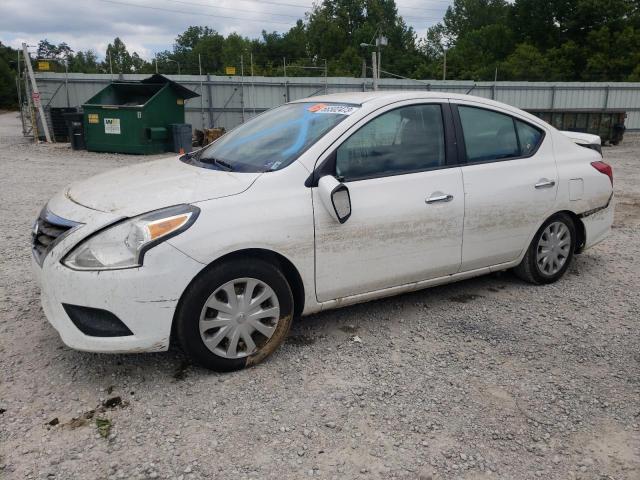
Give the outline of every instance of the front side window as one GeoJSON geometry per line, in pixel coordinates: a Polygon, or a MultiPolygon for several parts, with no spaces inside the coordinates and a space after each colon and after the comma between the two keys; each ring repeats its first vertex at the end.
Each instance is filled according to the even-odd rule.
{"type": "Polygon", "coordinates": [[[497,112],[480,108],[463,106],[457,106],[462,126],[468,163],[478,163],[489,162],[502,159],[516,158],[533,154],[541,141],[543,136],[542,132],[536,128],[524,122],[517,120],[510,116],[497,112]]]}
{"type": "Polygon", "coordinates": [[[329,103],[293,103],[272,109],[236,128],[200,152],[197,157],[190,157],[185,160],[197,165],[243,172],[262,172],[279,170],[290,164],[334,127],[358,109],[356,105],[329,103]]]}
{"type": "Polygon", "coordinates": [[[415,105],[400,108],[384,113],[368,123],[345,141],[336,151],[336,175],[346,181],[408,173],[445,166],[445,145],[442,113],[440,105],[415,105]]]}

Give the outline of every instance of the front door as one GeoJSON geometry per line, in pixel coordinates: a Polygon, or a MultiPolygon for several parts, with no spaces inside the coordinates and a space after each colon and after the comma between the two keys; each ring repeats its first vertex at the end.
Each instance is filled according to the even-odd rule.
{"type": "Polygon", "coordinates": [[[443,107],[439,104],[421,104],[390,108],[360,127],[334,151],[335,176],[349,188],[352,216],[343,224],[336,222],[325,209],[315,187],[313,193],[316,241],[316,295],[320,302],[456,273],[460,267],[464,208],[464,200],[461,169],[456,165],[448,166],[447,155],[453,155],[446,146],[445,134],[449,124],[443,120],[443,107]]]}

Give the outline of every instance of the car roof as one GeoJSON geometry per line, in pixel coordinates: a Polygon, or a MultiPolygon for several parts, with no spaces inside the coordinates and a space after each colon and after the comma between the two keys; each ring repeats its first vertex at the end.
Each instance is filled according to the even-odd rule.
{"type": "Polygon", "coordinates": [[[296,100],[290,103],[313,102],[327,102],[348,103],[361,105],[373,101],[378,100],[398,101],[396,100],[419,98],[449,98],[450,94],[443,92],[400,91],[371,91],[367,92],[352,92],[336,93],[324,95],[319,95],[296,100]]]}
{"type": "Polygon", "coordinates": [[[448,92],[432,91],[418,91],[414,90],[394,91],[387,91],[351,92],[338,93],[308,97],[296,100],[289,103],[327,103],[331,102],[353,104],[374,109],[386,105],[406,100],[435,99],[444,100],[442,99],[453,100],[468,101],[493,107],[523,116],[533,123],[543,126],[548,127],[550,126],[540,119],[514,106],[482,97],[448,92]]]}
{"type": "Polygon", "coordinates": [[[348,103],[361,105],[367,103],[375,101],[386,101],[390,102],[414,99],[428,98],[468,100],[481,100],[488,103],[494,103],[497,105],[504,105],[486,98],[463,94],[458,94],[449,92],[433,91],[421,91],[411,90],[393,91],[348,92],[320,95],[299,99],[290,103],[313,102],[329,102],[348,103]]]}

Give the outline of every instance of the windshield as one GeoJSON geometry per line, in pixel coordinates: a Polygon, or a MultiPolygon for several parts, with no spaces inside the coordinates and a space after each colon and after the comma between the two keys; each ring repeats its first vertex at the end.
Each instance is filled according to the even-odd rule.
{"type": "Polygon", "coordinates": [[[212,168],[219,168],[225,170],[245,172],[259,172],[274,171],[288,166],[330,130],[359,108],[353,105],[330,103],[295,103],[281,106],[264,113],[231,131],[200,152],[191,162],[212,168]]]}

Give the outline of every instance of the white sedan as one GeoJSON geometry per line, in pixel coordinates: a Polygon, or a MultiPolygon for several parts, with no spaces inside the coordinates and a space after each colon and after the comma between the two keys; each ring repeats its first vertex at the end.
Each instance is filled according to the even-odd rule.
{"type": "Polygon", "coordinates": [[[33,227],[33,259],[46,315],[68,347],[95,352],[165,351],[173,340],[202,365],[222,372],[254,365],[272,353],[284,340],[294,317],[508,269],[531,284],[556,282],[565,273],[574,255],[606,238],[612,223],[612,170],[595,150],[582,147],[540,119],[507,105],[469,96],[431,92],[374,92],[331,95],[305,99],[274,108],[238,127],[209,146],[194,153],[115,170],[69,186],[48,202],[33,227]]]}

